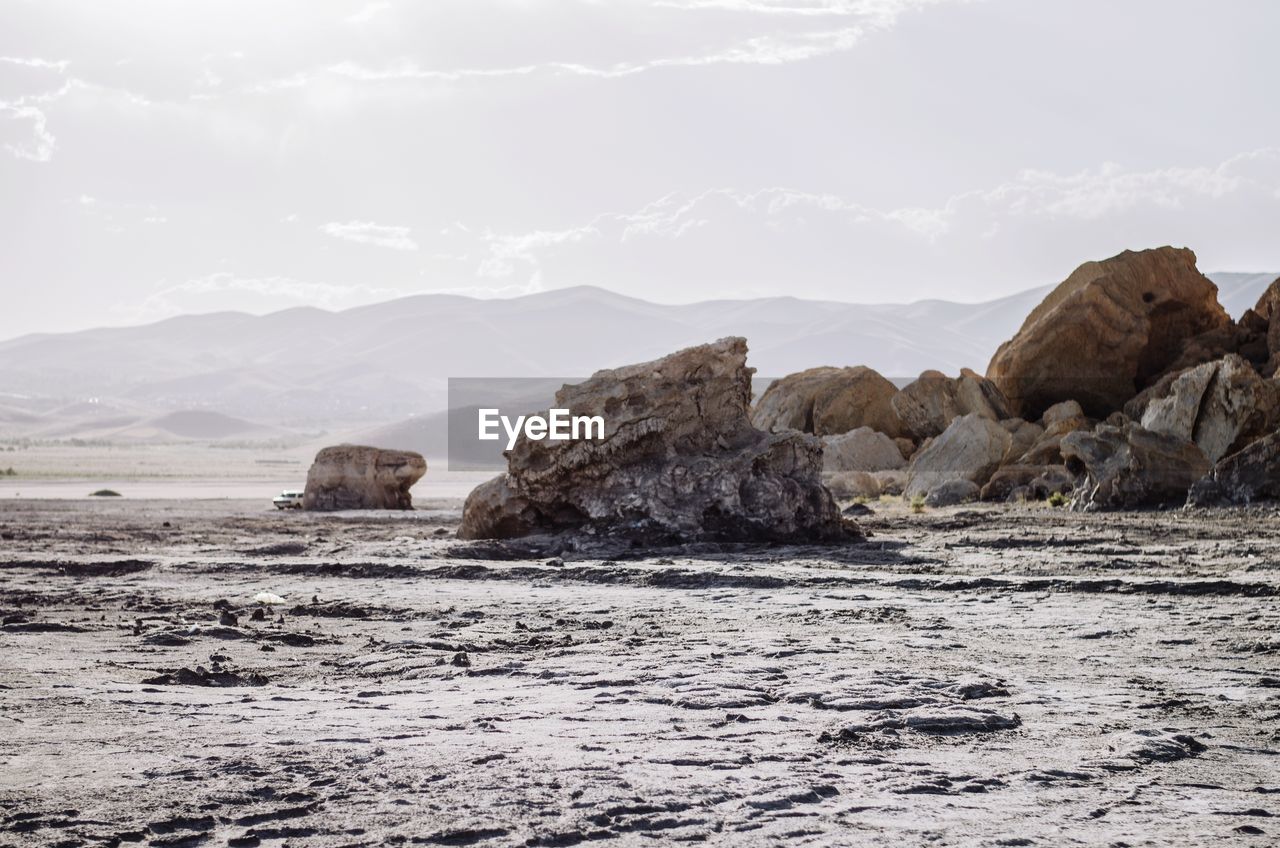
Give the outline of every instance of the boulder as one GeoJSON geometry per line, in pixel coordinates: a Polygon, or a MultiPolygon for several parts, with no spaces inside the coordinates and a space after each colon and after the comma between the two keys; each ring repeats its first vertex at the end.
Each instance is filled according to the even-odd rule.
{"type": "Polygon", "coordinates": [[[467,499],[459,532],[462,539],[497,538],[576,531],[640,544],[691,541],[830,541],[860,537],[855,524],[844,520],[820,479],[822,451],[820,440],[793,430],[768,434],[750,425],[751,369],[746,366],[747,345],[743,338],[730,338],[684,350],[652,362],[599,372],[581,384],[564,386],[556,395],[554,408],[567,409],[572,416],[601,416],[604,420],[604,438],[554,441],[530,439],[522,434],[507,455],[507,473],[477,488],[467,499]]]}
{"type": "Polygon", "coordinates": [[[871,473],[863,471],[844,471],[832,474],[825,478],[825,485],[834,497],[846,499],[857,498],[877,498],[881,493],[880,483],[871,473]]]}
{"type": "Polygon", "coordinates": [[[968,369],[964,369],[959,377],[952,379],[938,371],[925,371],[913,382],[892,397],[892,405],[906,431],[913,439],[920,440],[941,434],[953,420],[963,415],[974,414],[997,421],[1010,417],[1006,400],[992,382],[968,369]]]}
{"type": "Polygon", "coordinates": [[[1060,446],[1063,437],[1070,433],[1085,430],[1090,430],[1095,422],[1083,416],[1067,418],[1059,418],[1048,425],[1032,446],[1017,459],[1018,464],[1042,466],[1047,465],[1060,465],[1063,461],[1060,446]]]}
{"type": "Polygon", "coordinates": [[[904,495],[908,497],[925,494],[943,482],[959,479],[967,480],[981,487],[999,466],[1011,445],[1011,436],[998,422],[978,414],[969,414],[955,419],[947,429],[914,457],[908,469],[908,477],[904,495]]]}
{"type": "Polygon", "coordinates": [[[1188,505],[1205,506],[1251,503],[1255,501],[1280,498],[1280,433],[1273,433],[1254,442],[1238,452],[1221,459],[1205,477],[1195,483],[1188,495],[1188,505]]]}
{"type": "Polygon", "coordinates": [[[1162,391],[1147,398],[1140,420],[1144,428],[1195,442],[1204,452],[1210,462],[1214,462],[1274,428],[1279,403],[1275,386],[1261,378],[1240,355],[1231,354],[1218,361],[1206,363],[1184,371],[1171,380],[1161,382],[1162,391]]]}
{"type": "Polygon", "coordinates": [[[1160,376],[1179,360],[1188,341],[1201,334],[1230,328],[1233,322],[1217,301],[1217,287],[1196,269],[1194,254],[1189,249],[1161,248],[1136,252],[1127,251],[1109,259],[1080,266],[1032,311],[1014,337],[1000,346],[986,373],[1010,401],[1016,414],[1037,419],[1052,405],[1074,398],[1088,415],[1103,419],[1160,376]]]}
{"type": "Polygon", "coordinates": [[[1079,403],[1073,400],[1067,400],[1054,404],[1045,410],[1040,422],[1044,428],[1048,428],[1059,422],[1079,418],[1084,418],[1084,412],[1079,403]]]}
{"type": "Polygon", "coordinates": [[[1070,493],[1074,487],[1074,479],[1063,465],[1033,465],[1015,464],[1000,468],[982,489],[981,496],[982,501],[1003,502],[1014,500],[1019,492],[1026,499],[1044,500],[1054,493],[1070,493]]]}
{"type": "Polygon", "coordinates": [[[327,511],[355,509],[413,509],[410,488],[426,473],[427,465],[422,455],[413,452],[352,445],[340,445],[323,448],[317,455],[308,473],[302,507],[307,510],[327,511]]]}
{"type": "Polygon", "coordinates": [[[823,437],[823,468],[824,472],[857,471],[869,472],[902,468],[907,464],[898,446],[893,439],[868,427],[860,427],[847,433],[823,437]]]}
{"type": "Polygon", "coordinates": [[[1083,510],[1133,509],[1140,507],[1184,502],[1191,486],[1208,472],[1211,465],[1201,449],[1193,443],[1167,434],[1155,433],[1131,423],[1121,427],[1099,425],[1093,432],[1077,431],[1063,438],[1061,448],[1066,467],[1077,479],[1077,491],[1072,507],[1083,510]]]}
{"type": "Polygon", "coordinates": [[[789,375],[770,384],[753,409],[751,419],[756,428],[768,431],[791,429],[822,436],[842,434],[861,427],[867,427],[893,438],[904,434],[890,400],[899,392],[894,384],[870,368],[859,366],[843,368],[820,367],[789,375]]]}
{"type": "Polygon", "coordinates": [[[941,483],[929,490],[925,498],[925,506],[934,508],[950,506],[975,500],[979,497],[980,489],[977,484],[969,480],[956,479],[941,483]]]}
{"type": "Polygon", "coordinates": [[[1039,425],[1016,418],[1000,421],[1002,427],[1010,434],[1011,438],[1010,446],[1000,464],[1005,465],[1016,462],[1028,451],[1032,449],[1044,433],[1044,428],[1039,425]]]}

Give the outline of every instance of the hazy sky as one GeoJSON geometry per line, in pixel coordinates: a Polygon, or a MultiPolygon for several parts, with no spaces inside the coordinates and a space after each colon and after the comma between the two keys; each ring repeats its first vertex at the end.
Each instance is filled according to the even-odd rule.
{"type": "Polygon", "coordinates": [[[0,0],[0,282],[0,336],[150,320],[185,311],[268,310],[303,304],[337,308],[411,293],[447,291],[491,297],[589,283],[660,301],[780,294],[853,301],[980,300],[1060,279],[1082,260],[1164,243],[1194,247],[1203,270],[1280,270],[1280,3],[1266,0],[457,0],[134,2],[0,0]]]}

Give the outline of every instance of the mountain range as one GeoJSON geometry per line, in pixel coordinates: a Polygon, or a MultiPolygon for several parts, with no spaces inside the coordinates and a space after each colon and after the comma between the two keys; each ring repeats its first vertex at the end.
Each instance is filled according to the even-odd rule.
{"type": "MultiPolygon", "coordinates": [[[[444,410],[449,377],[584,377],[597,370],[656,358],[677,349],[729,335],[746,336],[758,377],[770,378],[820,365],[867,365],[902,383],[931,368],[954,374],[964,366],[983,372],[992,354],[1050,289],[1047,285],[981,304],[931,300],[905,304],[869,305],[779,297],[662,305],[592,287],[569,288],[508,299],[476,299],[453,295],[421,295],[335,312],[305,306],[261,316],[230,312],[182,316],[141,326],[31,335],[0,342],[0,436],[38,438],[163,439],[245,439],[324,431],[395,442],[388,447],[439,447],[438,437],[422,441],[426,418],[444,410]]],[[[1238,318],[1277,274],[1210,274],[1228,311],[1238,318]]]]}

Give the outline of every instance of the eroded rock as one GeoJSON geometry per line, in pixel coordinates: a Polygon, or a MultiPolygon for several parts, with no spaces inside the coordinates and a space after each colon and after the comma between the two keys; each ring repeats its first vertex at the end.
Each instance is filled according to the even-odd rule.
{"type": "Polygon", "coordinates": [[[913,382],[892,397],[892,405],[908,434],[917,441],[940,435],[958,417],[972,414],[998,421],[1009,417],[1008,403],[994,383],[968,369],[964,369],[959,377],[953,379],[938,371],[925,371],[913,382]]]}
{"type": "Polygon", "coordinates": [[[751,369],[746,366],[746,340],[728,337],[714,343],[687,349],[653,362],[598,372],[581,384],[565,386],[557,393],[555,406],[576,415],[603,416],[606,426],[603,440],[534,441],[522,436],[508,452],[508,473],[477,488],[467,499],[459,535],[463,538],[502,538],[577,530],[637,541],[823,541],[858,537],[856,526],[842,518],[829,492],[820,483],[822,448],[819,440],[791,429],[769,434],[750,425],[751,369]]]}
{"type": "Polygon", "coordinates": [[[823,437],[823,469],[827,472],[855,471],[870,472],[902,468],[907,464],[895,440],[868,427],[861,427],[847,433],[823,437]]]}
{"type": "Polygon", "coordinates": [[[412,452],[353,445],[340,445],[323,448],[317,455],[308,473],[303,502],[303,509],[323,511],[354,509],[413,509],[410,488],[426,473],[427,465],[422,455],[412,452]]]}
{"type": "Polygon", "coordinates": [[[1280,498],[1280,433],[1273,433],[1220,460],[1205,477],[1195,483],[1188,495],[1188,503],[1195,506],[1206,506],[1251,503],[1255,501],[1280,498]]]}
{"type": "Polygon", "coordinates": [[[1011,441],[1011,435],[996,421],[978,414],[970,414],[955,419],[947,429],[914,457],[908,470],[908,479],[904,494],[908,497],[926,494],[940,484],[953,480],[967,480],[981,487],[998,467],[1008,451],[1011,441]]]}
{"type": "Polygon", "coordinates": [[[751,421],[757,428],[768,431],[792,429],[821,436],[842,434],[861,427],[867,427],[893,438],[905,434],[891,401],[899,390],[891,382],[870,368],[859,366],[846,368],[820,367],[789,375],[770,384],[752,410],[751,421]]]}
{"type": "Polygon", "coordinates": [[[1170,435],[1155,433],[1131,423],[1121,427],[1100,424],[1093,432],[1079,431],[1069,434],[1062,440],[1061,447],[1067,469],[1076,476],[1078,485],[1072,507],[1084,510],[1125,509],[1183,502],[1191,486],[1208,472],[1211,465],[1201,449],[1193,443],[1170,435]]]}
{"type": "Polygon", "coordinates": [[[1032,312],[1014,337],[999,348],[986,373],[1005,394],[1017,413],[1027,418],[1039,417],[1048,408],[1067,399],[1078,401],[1087,415],[1104,418],[1178,362],[1189,339],[1233,326],[1230,318],[1217,301],[1217,287],[1196,269],[1194,254],[1189,249],[1161,248],[1137,252],[1127,251],[1102,262],[1088,262],[1078,268],[1032,312]]]}

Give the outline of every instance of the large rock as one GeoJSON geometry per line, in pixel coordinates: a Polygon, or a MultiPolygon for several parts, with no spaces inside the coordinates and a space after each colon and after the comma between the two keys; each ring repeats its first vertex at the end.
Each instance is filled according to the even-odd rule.
{"type": "Polygon", "coordinates": [[[1195,483],[1188,495],[1188,503],[1197,506],[1248,504],[1258,500],[1280,499],[1280,433],[1273,433],[1220,460],[1204,478],[1195,483]]]}
{"type": "Polygon", "coordinates": [[[1193,443],[1173,436],[1150,431],[1130,422],[1121,427],[1100,424],[1093,432],[1077,431],[1062,438],[1061,449],[1067,469],[1077,478],[1077,491],[1072,507],[1085,510],[1129,509],[1183,502],[1191,486],[1209,471],[1210,465],[1202,450],[1193,443]]]}
{"type": "Polygon", "coordinates": [[[598,372],[582,384],[565,386],[557,393],[554,408],[569,410],[571,415],[602,416],[605,423],[603,439],[566,441],[532,440],[522,435],[507,453],[508,473],[477,488],[467,499],[459,534],[461,538],[500,538],[574,530],[636,542],[725,541],[818,541],[858,537],[856,526],[843,520],[829,492],[820,483],[822,448],[819,439],[791,430],[770,434],[752,427],[749,417],[752,369],[746,367],[746,340],[728,337],[714,343],[684,350],[653,362],[598,372]]]}
{"type": "Polygon", "coordinates": [[[1218,361],[1203,364],[1185,371],[1168,381],[1160,381],[1163,391],[1147,399],[1140,421],[1144,428],[1195,442],[1212,463],[1272,429],[1277,417],[1277,391],[1274,385],[1262,379],[1246,361],[1236,354],[1231,354],[1218,361]]]}
{"type": "Polygon", "coordinates": [[[974,482],[964,479],[953,479],[941,483],[931,488],[925,497],[925,505],[932,508],[951,506],[975,500],[979,497],[980,487],[974,482]]]}
{"type": "Polygon", "coordinates": [[[1074,479],[1062,465],[1041,466],[1016,464],[1003,467],[996,471],[981,491],[982,501],[1004,502],[1013,499],[1018,491],[1030,499],[1043,500],[1055,493],[1069,493],[1074,487],[1074,479]]]}
{"type": "Polygon", "coordinates": [[[1016,335],[997,350],[986,375],[1000,388],[1021,416],[1032,420],[1060,401],[1077,400],[1088,415],[1103,419],[1177,363],[1187,342],[1198,335],[1232,327],[1231,319],[1217,301],[1217,287],[1197,270],[1191,250],[1165,247],[1137,252],[1127,251],[1109,259],[1080,266],[1029,315],[1016,335]]]}
{"type": "Polygon", "coordinates": [[[352,445],[340,445],[323,448],[317,455],[308,473],[304,494],[303,509],[325,511],[353,509],[413,509],[410,488],[426,473],[427,465],[422,455],[413,452],[352,445]]]}
{"type": "Polygon", "coordinates": [[[861,471],[844,471],[829,475],[824,475],[824,483],[830,492],[837,498],[877,498],[881,493],[880,483],[872,473],[861,471]]]}
{"type": "Polygon", "coordinates": [[[905,430],[912,438],[919,440],[940,435],[957,417],[974,414],[997,421],[1010,417],[1007,402],[994,383],[968,369],[964,369],[959,377],[953,379],[938,371],[925,371],[917,379],[893,396],[892,405],[905,430]]]}
{"type": "Polygon", "coordinates": [[[757,428],[768,431],[792,429],[821,436],[842,434],[861,427],[868,427],[892,438],[903,435],[901,424],[890,402],[899,389],[871,368],[859,366],[845,368],[819,367],[789,375],[770,384],[752,410],[752,422],[757,428]]]}
{"type": "Polygon", "coordinates": [[[947,429],[914,457],[908,469],[908,477],[904,495],[908,498],[925,494],[942,483],[959,479],[967,480],[980,487],[985,484],[1004,459],[1011,443],[1011,436],[998,422],[978,414],[969,414],[955,419],[947,429]]]}
{"type": "Polygon", "coordinates": [[[902,468],[907,464],[895,440],[868,427],[861,427],[844,434],[823,437],[823,471],[828,472],[857,471],[870,472],[902,468]]]}
{"type": "Polygon", "coordinates": [[[1081,415],[1069,417],[1056,417],[1038,437],[1034,444],[1016,460],[1019,464],[1030,465],[1059,465],[1063,461],[1060,446],[1062,439],[1069,433],[1092,429],[1095,421],[1081,415]]]}
{"type": "Polygon", "coordinates": [[[1021,457],[1033,448],[1044,434],[1045,430],[1040,425],[1017,418],[1012,418],[1000,422],[1002,427],[1010,433],[1011,439],[1010,445],[1001,464],[1006,465],[1017,462],[1021,457]]]}

